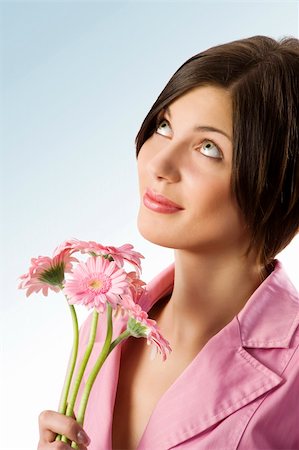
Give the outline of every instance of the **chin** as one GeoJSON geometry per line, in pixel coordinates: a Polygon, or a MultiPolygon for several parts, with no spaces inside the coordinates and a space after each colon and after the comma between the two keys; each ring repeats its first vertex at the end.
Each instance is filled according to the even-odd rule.
{"type": "Polygon", "coordinates": [[[174,237],[170,235],[168,227],[159,225],[160,226],[156,226],[148,221],[144,220],[139,213],[137,221],[137,228],[142,237],[148,241],[160,246],[168,248],[176,248],[177,241],[174,237]]]}

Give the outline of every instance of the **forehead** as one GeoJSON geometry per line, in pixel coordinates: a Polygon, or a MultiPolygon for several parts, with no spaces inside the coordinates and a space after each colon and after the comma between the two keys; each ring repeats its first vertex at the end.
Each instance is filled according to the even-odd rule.
{"type": "Polygon", "coordinates": [[[232,99],[230,93],[226,90],[224,88],[212,86],[201,86],[199,87],[193,88],[182,95],[169,104],[169,110],[174,120],[177,120],[181,123],[186,123],[186,125],[195,125],[208,126],[220,128],[232,137],[232,99]]]}

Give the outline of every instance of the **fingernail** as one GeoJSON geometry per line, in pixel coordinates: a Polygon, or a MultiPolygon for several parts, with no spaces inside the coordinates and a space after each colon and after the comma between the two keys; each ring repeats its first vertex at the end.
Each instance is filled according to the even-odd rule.
{"type": "Polygon", "coordinates": [[[84,431],[80,430],[77,435],[77,442],[80,443],[84,444],[85,445],[89,445],[90,443],[90,439],[84,431]]]}

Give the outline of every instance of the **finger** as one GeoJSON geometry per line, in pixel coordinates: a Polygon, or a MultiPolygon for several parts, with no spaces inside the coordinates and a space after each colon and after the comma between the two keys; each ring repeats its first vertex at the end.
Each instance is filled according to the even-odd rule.
{"type": "MultiPolygon", "coordinates": [[[[72,447],[71,446],[74,441],[69,440],[71,439],[66,439],[65,435],[61,440],[62,442],[66,442],[66,440],[69,445],[68,449],[74,448],[72,447]]],[[[78,450],[88,450],[86,446],[82,444],[78,444],[78,441],[76,442],[77,446],[78,447],[74,447],[78,450]]],[[[60,438],[62,437],[59,434],[60,438]]],[[[52,447],[51,448],[52,450],[52,447]]]]}
{"type": "Polygon", "coordinates": [[[68,444],[58,441],[60,442],[46,443],[39,442],[37,450],[71,450],[70,444],[69,446],[68,444]]]}
{"type": "Polygon", "coordinates": [[[51,411],[46,410],[41,413],[39,417],[40,440],[43,442],[54,442],[57,434],[65,435],[69,439],[79,444],[87,445],[91,442],[89,438],[83,429],[72,417],[68,417],[64,415],[57,412],[51,411]]]}
{"type": "MultiPolygon", "coordinates": [[[[43,442],[39,441],[37,450],[73,450],[71,446],[71,442],[68,444],[60,441],[52,442],[43,442]]],[[[77,450],[88,450],[88,448],[86,446],[82,445],[78,445],[77,448],[77,450]]]]}
{"type": "MultiPolygon", "coordinates": [[[[70,440],[69,443],[65,443],[61,441],[55,441],[57,442],[48,443],[44,444],[47,446],[45,447],[38,448],[38,450],[73,450],[73,447],[71,447],[72,442],[70,440]]],[[[79,450],[88,450],[88,449],[85,445],[81,444],[82,445],[77,445],[76,449],[79,450]]]]}

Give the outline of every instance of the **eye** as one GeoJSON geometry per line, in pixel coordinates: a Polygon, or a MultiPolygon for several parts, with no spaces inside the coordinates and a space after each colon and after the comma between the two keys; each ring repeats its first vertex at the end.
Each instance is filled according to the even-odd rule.
{"type": "Polygon", "coordinates": [[[158,118],[156,122],[155,132],[158,134],[160,134],[164,135],[165,133],[165,131],[163,130],[167,129],[168,126],[169,128],[169,124],[168,120],[163,117],[162,118],[158,118]],[[163,122],[165,124],[162,126],[163,122]],[[162,130],[160,131],[158,133],[158,130],[162,130]]]}
{"type": "Polygon", "coordinates": [[[209,140],[204,140],[203,143],[200,148],[200,152],[205,156],[218,159],[223,159],[223,155],[221,151],[213,141],[209,140]]]}
{"type": "MultiPolygon", "coordinates": [[[[223,154],[221,150],[219,148],[213,141],[206,139],[205,139],[201,145],[200,147],[200,151],[204,156],[216,159],[223,159],[223,154]]],[[[168,120],[164,117],[158,117],[156,121],[155,132],[158,134],[163,135],[167,135],[167,128],[170,128],[170,124],[168,120]]]]}

